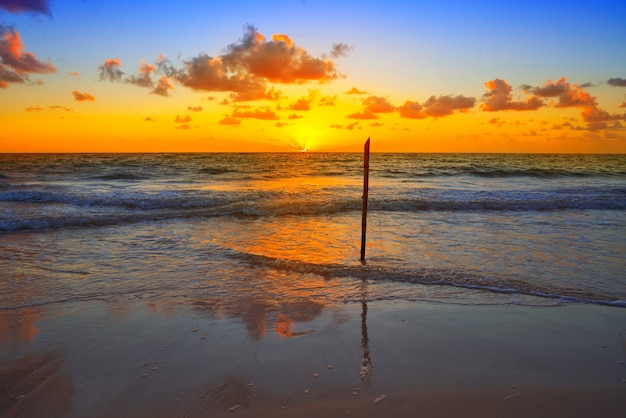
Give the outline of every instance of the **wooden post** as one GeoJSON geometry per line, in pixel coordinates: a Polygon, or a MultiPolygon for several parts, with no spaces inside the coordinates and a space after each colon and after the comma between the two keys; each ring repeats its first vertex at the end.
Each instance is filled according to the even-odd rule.
{"type": "Polygon", "coordinates": [[[368,139],[365,143],[364,148],[364,177],[362,203],[362,228],[361,247],[360,260],[364,261],[365,259],[366,233],[367,219],[368,193],[369,181],[369,164],[370,142],[369,136],[368,139]]]}

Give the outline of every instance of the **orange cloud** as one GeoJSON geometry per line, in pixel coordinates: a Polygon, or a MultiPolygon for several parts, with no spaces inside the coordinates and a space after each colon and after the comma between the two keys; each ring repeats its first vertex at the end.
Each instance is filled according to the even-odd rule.
{"type": "Polygon", "coordinates": [[[604,122],[611,121],[626,120],[626,114],[616,115],[612,115],[605,111],[595,106],[591,107],[584,108],[581,114],[585,122],[604,122]]]}
{"type": "Polygon", "coordinates": [[[365,106],[365,110],[374,113],[390,113],[395,111],[395,106],[391,105],[386,98],[382,97],[374,96],[370,96],[370,97],[363,99],[363,105],[365,106]]]}
{"type": "Polygon", "coordinates": [[[505,80],[499,79],[495,79],[484,83],[487,91],[483,96],[485,100],[480,109],[487,111],[491,111],[512,110],[516,111],[535,110],[543,106],[543,103],[540,98],[536,96],[532,96],[524,101],[513,101],[511,91],[512,93],[512,88],[505,80]]]}
{"type": "Polygon", "coordinates": [[[460,95],[455,96],[438,96],[440,97],[431,96],[424,104],[425,112],[427,115],[435,118],[450,115],[457,111],[465,112],[474,106],[476,99],[471,97],[467,97],[460,95]]]}
{"type": "Polygon", "coordinates": [[[192,107],[193,106],[188,106],[187,110],[195,112],[200,112],[204,109],[200,106],[192,107]]]}
{"type": "Polygon", "coordinates": [[[272,41],[275,42],[281,42],[285,43],[288,48],[292,48],[294,45],[294,43],[287,35],[283,34],[276,34],[272,35],[272,41]]]}
{"type": "Polygon", "coordinates": [[[310,110],[311,108],[311,101],[307,98],[301,98],[296,101],[296,102],[289,105],[289,108],[293,110],[306,111],[310,110]]]}
{"type": "Polygon", "coordinates": [[[578,85],[567,83],[565,76],[554,83],[548,81],[541,87],[534,88],[532,91],[537,97],[554,97],[558,98],[558,103],[555,104],[555,107],[584,107],[595,106],[595,98],[591,96],[578,85]]]}
{"type": "Polygon", "coordinates": [[[139,70],[139,75],[132,75],[128,77],[125,81],[131,84],[134,84],[143,87],[153,87],[153,83],[151,75],[155,70],[155,65],[153,64],[141,63],[139,70]]]}
{"type": "Polygon", "coordinates": [[[247,110],[243,110],[240,108],[235,108],[233,112],[233,117],[238,118],[252,118],[266,120],[278,120],[279,118],[276,113],[267,108],[263,109],[256,109],[253,111],[247,110]]]}
{"type": "Polygon", "coordinates": [[[307,111],[311,109],[312,105],[316,100],[320,94],[318,90],[311,89],[308,91],[308,95],[299,99],[295,102],[289,105],[289,108],[292,110],[307,111]]]}
{"type": "Polygon", "coordinates": [[[417,102],[407,100],[403,105],[397,108],[398,112],[399,112],[401,117],[405,118],[416,119],[423,119],[427,117],[426,113],[424,111],[422,106],[417,102]]]}
{"type": "Polygon", "coordinates": [[[288,119],[291,120],[299,119],[303,118],[303,116],[296,114],[292,114],[288,116],[288,119]]]}
{"type": "Polygon", "coordinates": [[[364,107],[363,110],[346,116],[351,119],[378,119],[379,117],[376,113],[390,113],[396,110],[395,106],[391,105],[386,98],[382,97],[375,96],[371,96],[361,100],[364,107]]]}
{"type": "MultiPolygon", "coordinates": [[[[201,54],[183,62],[183,68],[177,68],[166,58],[160,55],[152,67],[142,66],[139,76],[130,76],[126,81],[140,85],[152,85],[149,76],[152,72],[161,73],[187,87],[199,91],[230,92],[233,101],[278,100],[282,93],[269,86],[269,83],[298,84],[314,81],[321,82],[328,82],[341,76],[332,60],[314,57],[301,47],[297,47],[287,35],[281,34],[274,35],[269,42],[253,25],[247,25],[242,40],[228,46],[225,54],[217,57],[201,54]]],[[[119,60],[106,60],[99,68],[101,80],[112,81],[123,81],[124,73],[119,69],[120,64],[119,60]]],[[[340,46],[336,50],[343,51],[346,47],[340,46]]]]}
{"type": "Polygon", "coordinates": [[[31,52],[24,52],[25,48],[21,40],[19,32],[14,29],[7,29],[0,24],[0,88],[7,88],[10,83],[21,83],[30,82],[28,74],[43,74],[56,72],[56,68],[49,62],[43,62],[39,60],[31,52]]]}
{"type": "Polygon", "coordinates": [[[222,125],[239,125],[241,124],[241,120],[230,116],[229,115],[225,115],[224,118],[219,121],[219,124],[222,125]]]}
{"type": "MultiPolygon", "coordinates": [[[[586,130],[596,130],[608,128],[621,129],[620,120],[626,120],[626,114],[610,114],[606,111],[599,108],[596,102],[596,98],[585,92],[581,86],[574,84],[568,83],[564,76],[555,82],[548,81],[541,87],[536,87],[531,90],[537,97],[556,98],[559,100],[553,106],[557,108],[576,107],[582,107],[581,115],[583,119],[587,124],[586,130]],[[614,122],[610,125],[606,122],[614,122]]],[[[615,85],[619,85],[621,79],[610,79],[608,83],[615,85]]]]}
{"type": "Polygon", "coordinates": [[[347,117],[351,119],[358,119],[362,120],[373,119],[379,119],[378,115],[368,110],[364,110],[362,111],[351,114],[350,113],[347,117]]]}
{"type": "Polygon", "coordinates": [[[164,96],[169,96],[169,90],[173,90],[174,88],[170,82],[169,81],[167,77],[163,76],[157,81],[157,85],[155,87],[151,92],[153,94],[164,96]]]}
{"type": "Polygon", "coordinates": [[[53,111],[54,112],[58,111],[73,112],[74,110],[70,108],[63,106],[58,105],[48,106],[49,111],[53,111]]]}
{"type": "Polygon", "coordinates": [[[83,101],[95,101],[95,97],[92,95],[88,93],[82,93],[78,91],[72,91],[72,93],[76,101],[82,102],[83,101]]]}
{"type": "Polygon", "coordinates": [[[73,77],[79,78],[79,76],[80,76],[78,72],[74,71],[67,74],[70,76],[74,76],[73,77]]]}
{"type": "Polygon", "coordinates": [[[177,115],[174,121],[176,123],[187,123],[191,121],[191,117],[188,115],[183,118],[182,118],[178,115],[177,115]]]}
{"type": "Polygon", "coordinates": [[[352,88],[344,93],[344,94],[348,94],[348,95],[352,94],[356,94],[361,95],[367,94],[367,92],[366,91],[362,91],[356,88],[357,87],[352,87],[352,88]]]}
{"type": "Polygon", "coordinates": [[[499,127],[504,125],[504,123],[501,119],[497,118],[493,118],[489,120],[488,123],[491,124],[495,125],[499,127]]]}
{"type": "Polygon", "coordinates": [[[39,107],[29,107],[25,109],[28,112],[38,112],[43,110],[43,108],[39,107]]]}
{"type": "Polygon", "coordinates": [[[118,58],[114,59],[106,59],[105,62],[98,67],[99,73],[99,77],[101,81],[112,81],[116,82],[121,81],[124,74],[119,68],[121,65],[121,60],[118,58]]]}
{"type": "Polygon", "coordinates": [[[336,95],[334,96],[324,96],[320,98],[319,105],[322,106],[335,106],[337,100],[337,96],[336,95]]]}

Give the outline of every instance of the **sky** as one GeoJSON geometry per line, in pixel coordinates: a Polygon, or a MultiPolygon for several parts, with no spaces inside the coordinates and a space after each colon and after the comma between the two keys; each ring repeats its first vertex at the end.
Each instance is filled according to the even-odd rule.
{"type": "Polygon", "coordinates": [[[370,136],[373,152],[626,153],[626,1],[616,1],[364,1],[234,1],[0,0],[0,152],[299,152],[304,148],[311,152],[359,151],[370,136]]]}

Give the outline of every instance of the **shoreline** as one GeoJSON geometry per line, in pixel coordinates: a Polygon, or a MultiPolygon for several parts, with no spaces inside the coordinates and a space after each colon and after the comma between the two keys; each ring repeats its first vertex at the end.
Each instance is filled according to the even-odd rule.
{"type": "Polygon", "coordinates": [[[555,307],[536,307],[509,305],[454,305],[397,300],[331,305],[310,311],[298,306],[274,315],[244,310],[237,318],[215,306],[154,301],[76,302],[0,311],[0,417],[23,416],[277,416],[357,415],[362,416],[564,416],[625,416],[626,412],[626,309],[574,303],[555,307]]]}

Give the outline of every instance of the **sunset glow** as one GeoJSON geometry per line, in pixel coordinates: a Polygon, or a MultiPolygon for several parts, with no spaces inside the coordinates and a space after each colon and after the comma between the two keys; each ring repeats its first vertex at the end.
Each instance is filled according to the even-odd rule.
{"type": "Polygon", "coordinates": [[[626,5],[610,1],[590,9],[547,2],[535,10],[489,2],[454,2],[450,5],[397,2],[363,6],[356,2],[288,1],[259,7],[253,1],[216,7],[183,1],[178,11],[160,14],[161,7],[144,8],[142,3],[45,1],[20,3],[0,1],[0,152],[291,152],[358,151],[366,138],[372,136],[374,152],[473,152],[626,153],[626,55],[618,53],[626,36],[626,5]],[[533,27],[528,27],[527,14],[533,14],[533,27]]]}

